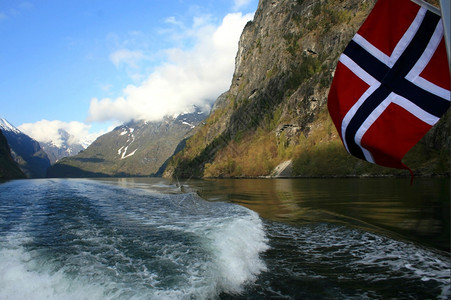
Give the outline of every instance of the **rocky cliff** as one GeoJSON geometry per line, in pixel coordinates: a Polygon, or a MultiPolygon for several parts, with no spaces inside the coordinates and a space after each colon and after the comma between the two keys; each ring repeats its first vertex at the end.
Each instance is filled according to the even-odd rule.
{"type": "Polygon", "coordinates": [[[25,175],[20,169],[13,159],[6,139],[0,129],[0,179],[6,179],[25,178],[25,175]]]}
{"type": "MultiPolygon", "coordinates": [[[[326,106],[328,91],[339,56],[373,7],[375,0],[260,0],[254,19],[244,28],[239,44],[235,70],[229,91],[219,97],[211,114],[202,127],[198,128],[196,134],[187,141],[185,149],[172,159],[165,172],[166,177],[218,177],[263,176],[271,175],[280,163],[291,160],[291,176],[343,176],[369,174],[405,174],[404,170],[395,170],[378,167],[352,157],[346,153],[328,115],[326,106]]],[[[449,140],[440,136],[449,126],[449,117],[442,123],[406,156],[406,162],[419,173],[426,174],[449,173],[449,140]]]]}

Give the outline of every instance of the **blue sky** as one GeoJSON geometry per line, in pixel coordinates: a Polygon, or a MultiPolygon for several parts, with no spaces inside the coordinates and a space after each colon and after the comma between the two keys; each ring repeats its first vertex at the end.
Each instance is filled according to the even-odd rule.
{"type": "Polygon", "coordinates": [[[0,4],[0,116],[4,118],[39,141],[54,138],[58,128],[63,128],[80,137],[107,131],[113,126],[134,119],[157,120],[165,114],[173,114],[183,111],[191,104],[206,105],[229,87],[232,74],[238,39],[246,22],[252,18],[258,4],[258,0],[87,0],[54,0],[24,1],[2,0],[0,4]]]}

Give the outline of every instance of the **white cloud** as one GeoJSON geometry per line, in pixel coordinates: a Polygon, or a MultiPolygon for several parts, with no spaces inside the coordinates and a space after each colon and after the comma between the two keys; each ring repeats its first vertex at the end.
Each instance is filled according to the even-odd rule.
{"type": "Polygon", "coordinates": [[[178,22],[174,16],[171,16],[165,19],[165,23],[166,23],[178,26],[183,26],[183,23],[179,21],[178,22]]]}
{"type": "Polygon", "coordinates": [[[18,127],[20,130],[39,142],[53,142],[56,146],[61,146],[63,142],[60,130],[61,128],[70,134],[70,137],[68,141],[69,144],[81,144],[87,146],[99,136],[106,132],[89,133],[91,126],[83,123],[74,121],[70,122],[65,122],[57,120],[51,121],[45,119],[34,123],[27,123],[23,124],[18,127]]]}
{"type": "Polygon", "coordinates": [[[132,51],[128,49],[120,49],[110,54],[110,59],[114,64],[117,68],[124,64],[132,68],[138,68],[138,64],[140,60],[146,59],[146,56],[140,51],[132,51]]]}
{"type": "Polygon", "coordinates": [[[234,9],[237,10],[248,5],[253,0],[234,0],[234,9]]]}
{"type": "MultiPolygon", "coordinates": [[[[158,120],[167,115],[172,115],[185,111],[193,105],[203,106],[207,105],[223,92],[229,88],[234,69],[234,61],[237,51],[239,38],[246,22],[252,18],[251,14],[243,15],[239,12],[225,16],[220,26],[216,27],[205,21],[210,19],[196,18],[192,27],[184,33],[194,39],[193,47],[188,50],[176,48],[166,50],[167,60],[159,66],[139,85],[129,85],[123,91],[123,96],[115,99],[106,98],[102,99],[95,98],[91,100],[89,111],[88,121],[92,122],[114,120],[122,122],[126,122],[132,119],[153,121],[158,120]]],[[[125,52],[115,55],[116,62],[131,60],[140,58],[139,53],[125,52]]],[[[170,23],[176,19],[170,19],[170,23]]]]}

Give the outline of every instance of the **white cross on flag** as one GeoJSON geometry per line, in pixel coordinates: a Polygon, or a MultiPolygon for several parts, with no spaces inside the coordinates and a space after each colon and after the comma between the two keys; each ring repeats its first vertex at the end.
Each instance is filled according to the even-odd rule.
{"type": "Polygon", "coordinates": [[[340,57],[328,97],[328,109],[333,121],[348,152],[357,157],[370,162],[389,167],[409,169],[401,161],[405,154],[417,143],[448,109],[450,104],[450,76],[443,33],[443,25],[440,17],[427,9],[408,0],[379,0],[366,20],[340,57]]]}

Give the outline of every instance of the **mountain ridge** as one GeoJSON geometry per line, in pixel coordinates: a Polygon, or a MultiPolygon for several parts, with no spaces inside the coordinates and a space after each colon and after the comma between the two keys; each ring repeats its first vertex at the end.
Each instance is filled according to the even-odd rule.
{"type": "Polygon", "coordinates": [[[6,119],[0,118],[0,128],[8,143],[9,147],[11,150],[11,154],[14,160],[19,166],[23,173],[30,178],[45,178],[47,169],[50,165],[50,161],[47,155],[38,142],[30,137],[8,122],[6,119]]]}
{"type": "Polygon", "coordinates": [[[150,122],[146,121],[131,121],[116,127],[110,132],[99,137],[86,149],[74,156],[63,158],[51,167],[47,173],[48,177],[107,177],[154,176],[161,173],[161,167],[176,150],[179,143],[190,135],[192,131],[207,115],[195,107],[193,112],[182,113],[176,116],[167,116],[161,121],[150,122]]]}

